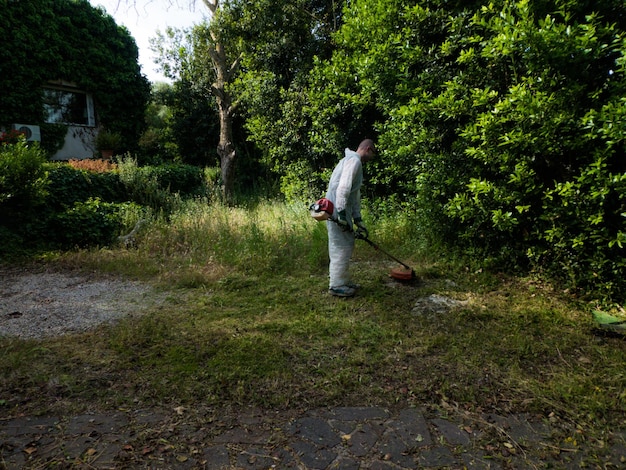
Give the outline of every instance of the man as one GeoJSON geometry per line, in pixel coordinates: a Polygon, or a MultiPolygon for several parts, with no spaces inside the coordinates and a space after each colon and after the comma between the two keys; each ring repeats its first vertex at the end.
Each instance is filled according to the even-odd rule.
{"type": "Polygon", "coordinates": [[[361,219],[360,194],[360,189],[363,179],[362,164],[372,159],[376,154],[374,142],[370,139],[365,139],[359,145],[356,151],[345,148],[345,156],[336,166],[331,176],[326,198],[334,203],[334,212],[333,217],[337,222],[327,221],[329,245],[329,294],[341,297],[350,297],[354,295],[358,286],[351,280],[349,272],[349,263],[355,245],[354,224],[358,231],[367,236],[367,230],[361,219]]]}

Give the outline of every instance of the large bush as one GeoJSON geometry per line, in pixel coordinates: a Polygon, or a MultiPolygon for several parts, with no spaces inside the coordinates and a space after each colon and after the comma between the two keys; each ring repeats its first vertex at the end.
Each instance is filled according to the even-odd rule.
{"type": "Polygon", "coordinates": [[[32,214],[33,209],[44,200],[48,181],[44,165],[47,157],[37,144],[28,144],[22,136],[12,138],[6,134],[0,134],[0,225],[9,226],[17,226],[32,214]]]}
{"type": "Polygon", "coordinates": [[[115,242],[118,235],[130,230],[139,219],[158,214],[167,217],[178,208],[185,197],[210,196],[211,184],[215,184],[214,180],[208,181],[204,170],[194,166],[177,164],[143,167],[138,166],[135,160],[128,158],[120,162],[117,170],[98,172],[75,168],[65,163],[49,163],[38,145],[29,145],[21,138],[15,138],[13,143],[0,143],[0,234],[4,243],[0,246],[0,256],[15,255],[25,250],[56,249],[71,249],[77,247],[105,246],[115,242]]]}
{"type": "Polygon", "coordinates": [[[46,200],[47,209],[58,210],[71,206],[76,202],[83,202],[91,198],[97,198],[109,202],[123,202],[129,199],[128,194],[117,173],[113,171],[105,172],[95,172],[74,168],[64,163],[49,163],[47,165],[50,183],[48,196],[46,200]]]}
{"type": "Polygon", "coordinates": [[[125,212],[129,210],[136,211],[136,207],[129,203],[121,204],[108,203],[96,198],[90,198],[85,201],[78,201],[63,211],[53,214],[47,224],[49,235],[44,242],[48,246],[64,249],[72,249],[78,247],[106,246],[114,242],[120,231],[125,212]]]}
{"type": "Polygon", "coordinates": [[[625,300],[626,272],[623,248],[626,230],[624,184],[626,122],[624,118],[626,5],[621,1],[531,1],[478,3],[437,0],[409,4],[395,0],[359,0],[350,4],[344,15],[345,25],[335,37],[338,48],[332,60],[320,63],[312,75],[307,112],[314,127],[310,142],[322,150],[339,146],[355,129],[354,119],[367,130],[374,116],[382,155],[370,168],[370,193],[414,203],[425,238],[498,267],[539,267],[567,284],[625,300]]]}

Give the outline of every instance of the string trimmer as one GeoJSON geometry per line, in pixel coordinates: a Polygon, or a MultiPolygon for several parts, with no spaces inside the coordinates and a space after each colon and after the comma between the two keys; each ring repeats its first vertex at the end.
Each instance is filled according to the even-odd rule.
{"type": "MultiPolygon", "coordinates": [[[[393,260],[402,265],[402,268],[396,268],[392,269],[389,276],[397,280],[411,280],[415,278],[415,271],[409,266],[383,249],[377,244],[370,240],[367,235],[366,235],[361,232],[355,232],[350,229],[356,239],[363,240],[376,250],[381,252],[393,260]]],[[[338,223],[337,219],[333,217],[334,207],[333,202],[325,198],[323,198],[315,202],[309,208],[311,215],[315,220],[320,221],[329,220],[335,223],[338,223]]]]}

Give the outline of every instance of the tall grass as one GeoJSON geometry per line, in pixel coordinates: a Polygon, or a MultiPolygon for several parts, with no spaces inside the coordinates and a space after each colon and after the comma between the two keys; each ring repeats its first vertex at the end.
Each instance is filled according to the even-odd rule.
{"type": "MultiPolygon", "coordinates": [[[[318,272],[325,268],[327,262],[326,233],[325,225],[315,222],[309,215],[304,204],[300,206],[279,204],[273,201],[262,201],[248,207],[228,207],[219,203],[208,203],[204,198],[180,202],[178,210],[168,217],[156,217],[141,231],[136,250],[123,254],[131,256],[141,265],[158,263],[163,274],[175,272],[179,275],[186,269],[196,271],[196,284],[202,284],[202,272],[206,277],[207,283],[226,272],[238,271],[245,274],[288,273],[300,270],[318,272]]],[[[93,262],[98,266],[102,261],[99,254],[86,252],[80,256],[88,258],[93,257],[93,262]]],[[[125,270],[124,265],[119,265],[120,269],[125,270]]]]}

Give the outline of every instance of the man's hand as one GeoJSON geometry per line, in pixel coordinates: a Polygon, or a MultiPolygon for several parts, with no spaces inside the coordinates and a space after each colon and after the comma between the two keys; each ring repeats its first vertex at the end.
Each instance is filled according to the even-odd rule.
{"type": "Polygon", "coordinates": [[[366,227],[363,223],[361,218],[356,218],[355,217],[354,222],[357,227],[357,234],[364,238],[368,238],[369,233],[366,227]]]}
{"type": "Polygon", "coordinates": [[[345,210],[343,210],[338,212],[338,218],[337,223],[340,228],[345,232],[350,230],[350,227],[347,220],[345,210]]]}

